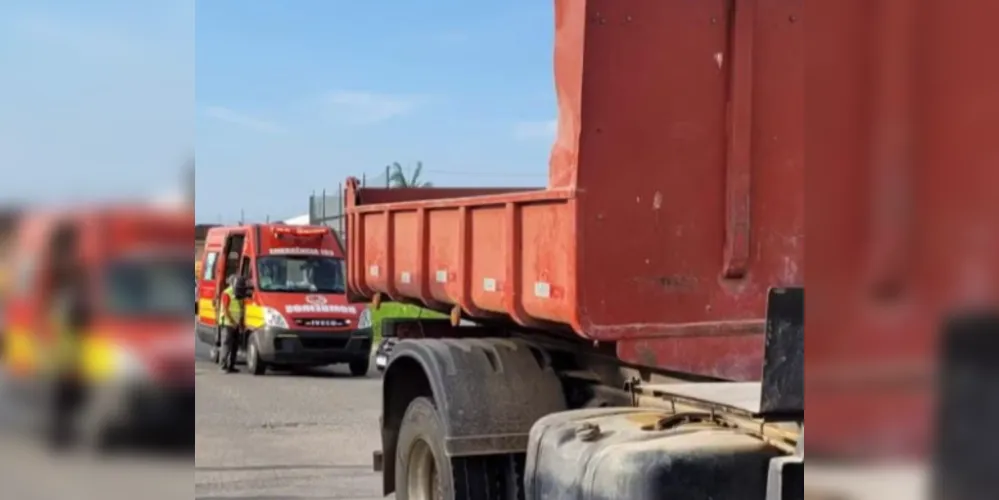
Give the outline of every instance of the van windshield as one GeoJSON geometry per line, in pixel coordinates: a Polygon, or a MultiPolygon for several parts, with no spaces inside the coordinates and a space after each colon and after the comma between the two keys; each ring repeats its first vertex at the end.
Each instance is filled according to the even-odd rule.
{"type": "Polygon", "coordinates": [[[193,259],[189,257],[171,256],[146,256],[138,258],[134,257],[117,260],[107,266],[104,273],[103,302],[105,310],[112,316],[133,317],[190,317],[193,313],[193,305],[191,301],[191,271],[193,264],[193,259]]]}
{"type": "Polygon", "coordinates": [[[268,292],[329,293],[338,294],[345,293],[345,264],[342,258],[320,256],[270,256],[257,258],[257,286],[262,291],[268,292]]]}

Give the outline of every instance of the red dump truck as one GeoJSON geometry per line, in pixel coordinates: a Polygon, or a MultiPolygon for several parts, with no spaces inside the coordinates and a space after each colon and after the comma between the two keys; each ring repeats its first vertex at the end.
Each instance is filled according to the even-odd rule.
{"type": "Polygon", "coordinates": [[[348,286],[352,302],[403,301],[451,314],[450,320],[395,321],[396,345],[384,376],[381,451],[375,453],[375,467],[383,470],[384,490],[400,499],[656,499],[660,498],[771,499],[800,498],[803,475],[803,274],[804,270],[803,1],[772,1],[556,0],[555,80],[559,105],[558,134],[552,151],[547,189],[362,189],[355,178],[346,183],[348,286]],[[476,321],[475,327],[458,327],[460,319],[476,321]]]}
{"type": "MultiPolygon", "coordinates": [[[[999,43],[995,22],[999,5],[993,2],[943,2],[841,0],[808,4],[807,157],[809,329],[805,368],[809,406],[809,487],[843,499],[884,498],[991,498],[995,496],[994,452],[999,446],[994,434],[999,323],[995,313],[999,298],[999,170],[996,166],[996,131],[999,127],[999,64],[976,57],[975,48],[999,43]],[[821,478],[818,458],[864,460],[847,481],[840,470],[821,478]],[[872,468],[874,460],[925,462],[932,457],[934,478],[926,482],[927,467],[872,468]],[[889,485],[878,493],[865,489],[878,482],[889,485]]],[[[784,6],[787,2],[760,2],[760,6],[784,6]]]]}
{"type": "Polygon", "coordinates": [[[997,43],[996,3],[841,0],[809,4],[806,46],[802,0],[556,0],[555,54],[559,120],[547,189],[493,191],[469,189],[363,189],[347,184],[348,286],[356,301],[408,301],[475,321],[481,326],[458,328],[450,321],[395,321],[399,338],[384,376],[382,451],[375,454],[386,488],[400,499],[786,499],[803,498],[803,361],[809,401],[812,499],[924,498],[925,473],[872,467],[872,459],[934,459],[936,498],[992,498],[994,489],[995,358],[999,355],[999,203],[995,132],[999,123],[999,66],[980,51],[997,43]],[[803,353],[804,197],[808,198],[809,337],[807,358],[803,353]],[[849,475],[817,468],[821,458],[867,459],[849,475]],[[808,112],[808,176],[804,174],[805,108],[808,112]]]}

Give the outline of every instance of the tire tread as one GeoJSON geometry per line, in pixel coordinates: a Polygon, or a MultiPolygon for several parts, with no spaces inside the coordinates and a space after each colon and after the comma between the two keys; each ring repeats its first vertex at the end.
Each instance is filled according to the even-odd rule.
{"type": "MultiPolygon", "coordinates": [[[[525,459],[524,453],[478,457],[460,457],[451,459],[451,476],[455,500],[524,500],[522,481],[525,459]]],[[[425,434],[436,434],[436,432],[420,432],[424,431],[439,431],[440,417],[433,402],[427,398],[416,398],[410,405],[403,420],[403,427],[417,421],[417,425],[428,424],[426,429],[418,429],[417,434],[424,434],[425,438],[432,437],[425,434]],[[434,423],[426,422],[423,418],[427,409],[433,412],[431,419],[434,423]]],[[[405,490],[404,480],[399,481],[407,475],[397,470],[396,495],[403,500],[405,497],[400,490],[405,490]]],[[[443,443],[440,442],[431,447],[435,450],[443,450],[443,443]]]]}

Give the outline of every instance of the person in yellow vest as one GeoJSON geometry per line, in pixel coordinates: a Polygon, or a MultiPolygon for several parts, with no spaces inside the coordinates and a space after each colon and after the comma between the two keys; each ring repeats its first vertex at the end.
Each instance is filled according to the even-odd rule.
{"type": "Polygon", "coordinates": [[[244,318],[244,303],[247,284],[245,278],[238,276],[234,276],[229,287],[224,290],[221,297],[218,317],[220,321],[221,331],[219,362],[223,372],[230,373],[237,371],[235,367],[237,357],[240,334],[244,328],[243,322],[244,318]]]}
{"type": "Polygon", "coordinates": [[[75,439],[73,425],[83,392],[81,376],[81,356],[80,347],[87,324],[89,320],[84,296],[78,284],[68,284],[60,287],[55,300],[52,320],[55,336],[52,364],[53,400],[50,433],[50,445],[60,448],[70,445],[75,439]]]}
{"type": "Polygon", "coordinates": [[[84,271],[79,267],[71,264],[55,271],[55,289],[51,304],[51,323],[55,337],[51,357],[50,374],[53,385],[53,402],[49,433],[50,445],[60,448],[70,445],[75,439],[74,423],[76,419],[76,414],[84,396],[84,382],[81,378],[81,366],[82,358],[81,345],[91,319],[89,305],[86,297],[84,271]]]}

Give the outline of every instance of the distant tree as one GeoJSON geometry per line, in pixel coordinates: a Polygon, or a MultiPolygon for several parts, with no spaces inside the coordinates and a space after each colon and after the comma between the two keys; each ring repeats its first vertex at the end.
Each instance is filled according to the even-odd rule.
{"type": "Polygon", "coordinates": [[[405,171],[401,164],[396,162],[389,166],[389,182],[391,187],[396,188],[416,188],[431,187],[433,184],[421,180],[420,176],[422,172],[422,162],[418,161],[410,176],[407,176],[405,171]]]}

